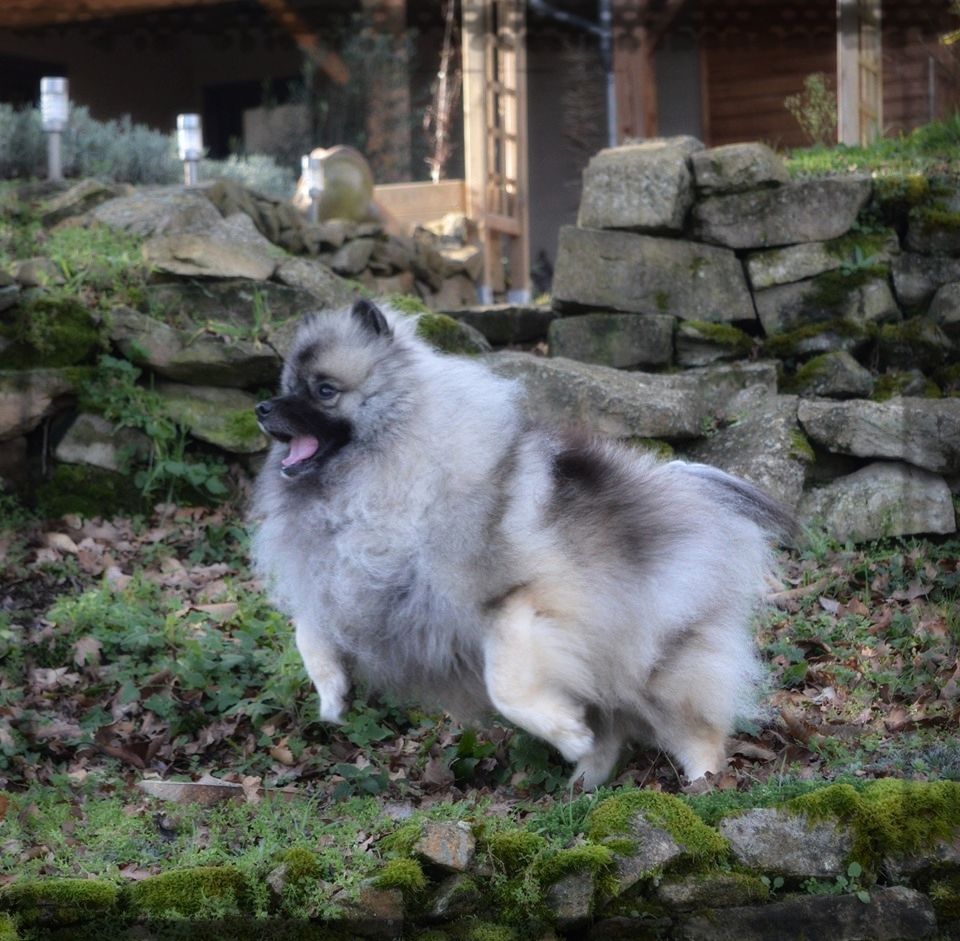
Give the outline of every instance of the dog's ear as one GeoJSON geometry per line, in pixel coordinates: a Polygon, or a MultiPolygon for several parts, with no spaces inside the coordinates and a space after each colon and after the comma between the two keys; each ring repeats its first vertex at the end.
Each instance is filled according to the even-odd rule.
{"type": "Polygon", "coordinates": [[[364,328],[379,336],[392,336],[390,328],[382,312],[373,302],[366,299],[357,299],[351,309],[351,316],[357,319],[364,328]]]}

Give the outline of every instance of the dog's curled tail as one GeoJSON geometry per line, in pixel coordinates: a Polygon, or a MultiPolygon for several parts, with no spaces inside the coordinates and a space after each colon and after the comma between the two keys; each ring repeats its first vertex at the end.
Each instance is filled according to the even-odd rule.
{"type": "Polygon", "coordinates": [[[799,528],[793,513],[783,504],[770,496],[760,488],[740,478],[727,473],[711,465],[674,461],[670,463],[696,476],[708,484],[721,502],[739,514],[751,520],[770,535],[788,544],[793,542],[799,528]]]}

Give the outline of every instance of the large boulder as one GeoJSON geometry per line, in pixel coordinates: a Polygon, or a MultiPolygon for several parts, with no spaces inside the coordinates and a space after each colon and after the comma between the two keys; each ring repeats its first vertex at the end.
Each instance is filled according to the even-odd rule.
{"type": "Polygon", "coordinates": [[[560,425],[579,424],[600,435],[624,438],[696,438],[737,391],[752,385],[776,386],[775,368],[764,363],[742,367],[718,367],[675,374],[654,374],[624,371],[559,358],[547,359],[523,353],[501,352],[487,356],[484,361],[500,375],[522,380],[526,388],[526,403],[531,416],[538,420],[560,425]]]}
{"type": "Polygon", "coordinates": [[[282,363],[277,352],[259,338],[244,339],[227,332],[175,329],[161,321],[130,309],[121,307],[113,310],[110,316],[109,337],[125,357],[137,365],[147,367],[162,376],[179,382],[232,387],[258,387],[274,383],[278,377],[282,363]]]}
{"type": "Polygon", "coordinates": [[[875,462],[855,472],[806,493],[798,506],[798,518],[809,525],[821,525],[837,540],[860,542],[895,536],[931,533],[946,534],[956,532],[956,523],[950,488],[942,477],[910,465],[896,462],[875,462]]]}
{"type": "Polygon", "coordinates": [[[256,453],[267,449],[269,439],[259,430],[254,413],[255,396],[237,389],[188,385],[176,383],[159,383],[156,390],[163,399],[164,412],[176,423],[183,426],[196,438],[233,453],[242,454],[256,453]]]}
{"type": "Polygon", "coordinates": [[[561,229],[553,286],[553,305],[560,310],[592,308],[650,314],[668,314],[682,318],[712,322],[754,320],[755,312],[741,264],[732,251],[685,241],[620,232],[565,227],[561,229]]]}
{"type": "MultiPolygon", "coordinates": [[[[234,279],[203,281],[188,279],[151,284],[144,287],[144,300],[141,309],[160,319],[192,331],[202,326],[223,325],[225,331],[252,333],[267,325],[329,306],[346,307],[353,295],[345,286],[340,293],[340,301],[335,305],[324,304],[318,295],[304,289],[272,281],[256,282],[245,279],[234,279]]],[[[324,268],[331,280],[322,282],[331,288],[331,297],[341,281],[324,268]]],[[[296,265],[301,259],[292,259],[281,267],[296,265]]],[[[303,260],[308,267],[311,262],[303,260]]]]}
{"type": "Polygon", "coordinates": [[[848,231],[870,196],[871,184],[869,179],[849,178],[834,178],[793,183],[778,187],[753,190],[743,193],[710,197],[698,203],[693,210],[693,226],[695,235],[704,241],[736,249],[759,248],[827,240],[839,237],[848,231]]]}
{"type": "Polygon", "coordinates": [[[65,191],[57,194],[43,203],[40,208],[40,221],[45,226],[50,227],[68,218],[81,215],[107,201],[133,192],[129,185],[107,183],[94,179],[85,179],[77,182],[65,191]]]}
{"type": "Polygon", "coordinates": [[[697,189],[708,194],[730,193],[762,187],[787,183],[790,179],[783,159],[765,144],[753,142],[731,144],[698,151],[692,154],[691,163],[697,189]]]}
{"type": "Polygon", "coordinates": [[[833,879],[845,871],[847,858],[852,850],[853,838],[849,831],[828,820],[814,822],[801,815],[774,808],[757,808],[736,816],[723,818],[719,826],[720,833],[729,841],[734,859],[743,866],[795,878],[818,878],[833,879]]]}
{"type": "Polygon", "coordinates": [[[71,402],[77,391],[76,378],[66,370],[54,369],[0,370],[0,441],[6,441],[20,436],[35,429],[42,420],[60,410],[71,402]]]}
{"type": "Polygon", "coordinates": [[[202,232],[183,232],[153,236],[143,244],[144,259],[159,272],[183,276],[218,278],[245,278],[253,280],[266,280],[272,276],[278,265],[278,249],[258,231],[249,216],[238,213],[224,220],[209,203],[217,217],[217,223],[202,232]]]}
{"type": "Polygon", "coordinates": [[[960,333],[960,281],[948,283],[942,286],[937,290],[931,302],[928,313],[929,317],[945,330],[948,335],[960,333]]]}
{"type": "Polygon", "coordinates": [[[843,402],[805,399],[799,406],[798,417],[806,433],[816,442],[832,452],[868,458],[886,458],[902,460],[934,472],[949,473],[960,472],[960,399],[937,400],[911,397],[897,397],[884,402],[854,400],[843,402]]]}
{"type": "Polygon", "coordinates": [[[201,191],[179,187],[151,187],[138,190],[129,195],[104,202],[89,212],[86,218],[142,237],[183,233],[204,233],[217,226],[222,220],[221,214],[213,204],[201,191]]]}
{"type": "Polygon", "coordinates": [[[821,354],[804,363],[789,382],[789,390],[807,398],[819,397],[834,398],[860,398],[869,397],[874,390],[875,382],[873,375],[848,352],[844,350],[839,350],[821,354]]]}
{"type": "Polygon", "coordinates": [[[920,892],[900,886],[870,890],[869,901],[863,901],[857,894],[799,896],[774,903],[723,909],[720,913],[710,910],[696,915],[683,926],[683,941],[755,941],[779,939],[829,939],[835,941],[919,941],[935,937],[937,922],[932,902],[920,892]]]}
{"type": "Polygon", "coordinates": [[[955,255],[960,254],[960,213],[925,206],[913,208],[910,213],[905,246],[912,251],[933,254],[955,255]]]}
{"type": "Polygon", "coordinates": [[[87,465],[114,472],[124,471],[130,458],[147,458],[151,449],[150,439],[142,432],[132,428],[119,427],[98,415],[87,413],[79,413],[54,449],[54,457],[60,462],[87,465]]]}
{"type": "Polygon", "coordinates": [[[357,287],[335,274],[321,262],[304,258],[288,258],[281,261],[275,272],[275,279],[285,285],[307,292],[315,298],[317,309],[338,309],[349,306],[357,297],[357,287]]]}
{"type": "Polygon", "coordinates": [[[753,483],[792,509],[797,505],[802,494],[807,464],[813,459],[812,450],[797,425],[797,396],[773,395],[764,387],[754,387],[733,397],[725,407],[726,416],[732,423],[697,443],[687,452],[687,456],[696,461],[713,465],[753,483]]]}
{"type": "Polygon", "coordinates": [[[871,277],[865,280],[859,277],[845,277],[839,272],[831,272],[813,279],[780,285],[755,291],[754,296],[758,316],[767,335],[786,332],[811,323],[839,320],[860,324],[900,319],[900,311],[885,277],[871,277]]]}
{"type": "Polygon", "coordinates": [[[444,310],[443,312],[477,329],[494,345],[533,343],[546,339],[549,325],[558,315],[551,308],[539,305],[496,304],[453,310],[444,310]]]}
{"type": "Polygon", "coordinates": [[[919,309],[926,305],[940,287],[948,283],[960,281],[960,258],[952,258],[945,256],[933,256],[910,252],[904,252],[895,258],[891,265],[895,292],[902,305],[911,309],[919,309]]]}
{"type": "Polygon", "coordinates": [[[665,365],[672,361],[675,317],[661,315],[642,315],[599,312],[554,320],[549,326],[548,341],[550,355],[619,368],[647,365],[665,365]]]}
{"type": "Polygon", "coordinates": [[[888,264],[899,251],[899,242],[895,233],[889,232],[881,237],[871,236],[860,240],[862,244],[852,243],[848,237],[826,242],[811,242],[749,253],[746,261],[747,271],[750,283],[754,290],[803,280],[831,271],[857,260],[857,253],[853,250],[859,247],[859,263],[888,264]]]}
{"type": "Polygon", "coordinates": [[[688,157],[704,146],[691,136],[663,140],[654,140],[602,150],[591,159],[583,174],[583,187],[577,225],[588,228],[630,229],[645,231],[678,233],[682,231],[686,214],[693,202],[693,189],[688,157]]]}

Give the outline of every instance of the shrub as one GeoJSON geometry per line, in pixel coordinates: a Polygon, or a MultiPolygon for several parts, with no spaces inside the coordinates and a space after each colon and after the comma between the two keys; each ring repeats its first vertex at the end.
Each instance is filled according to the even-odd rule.
{"type": "Polygon", "coordinates": [[[814,73],[807,76],[804,81],[804,90],[800,94],[788,96],[784,101],[784,106],[798,122],[811,143],[827,146],[836,141],[837,107],[836,94],[828,87],[826,76],[821,73],[814,73]]]}
{"type": "MultiPolygon", "coordinates": [[[[63,136],[63,168],[65,176],[73,178],[93,177],[132,184],[176,183],[182,179],[183,171],[177,156],[175,136],[133,122],[129,115],[116,120],[97,121],[84,106],[71,110],[69,126],[63,136]]],[[[38,110],[33,108],[14,109],[11,105],[0,104],[0,178],[31,178],[42,172],[46,165],[46,144],[38,110]]],[[[201,179],[224,177],[235,180],[269,195],[286,197],[294,190],[295,178],[290,168],[279,166],[271,157],[252,155],[247,157],[232,156],[222,161],[204,159],[199,170],[201,179]]]]}

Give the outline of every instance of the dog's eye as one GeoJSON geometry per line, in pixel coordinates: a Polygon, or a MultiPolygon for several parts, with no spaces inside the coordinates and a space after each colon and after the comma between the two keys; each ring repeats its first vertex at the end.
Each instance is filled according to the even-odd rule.
{"type": "Polygon", "coordinates": [[[334,398],[338,395],[339,391],[335,386],[328,382],[320,382],[315,388],[315,393],[316,397],[322,400],[330,400],[334,398]]]}

